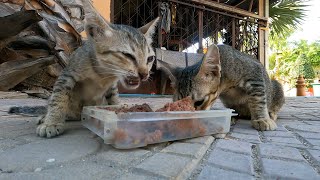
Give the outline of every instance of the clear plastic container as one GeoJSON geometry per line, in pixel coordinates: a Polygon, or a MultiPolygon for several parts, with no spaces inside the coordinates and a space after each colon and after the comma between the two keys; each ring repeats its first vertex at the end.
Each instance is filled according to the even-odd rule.
{"type": "Polygon", "coordinates": [[[185,139],[208,135],[229,133],[231,116],[235,115],[231,109],[200,111],[181,111],[159,112],[139,112],[121,113],[117,114],[113,111],[106,110],[105,107],[122,107],[120,106],[88,106],[83,108],[82,115],[82,124],[90,130],[102,138],[106,144],[110,144],[116,148],[121,149],[128,149],[146,146],[149,144],[185,139]]]}

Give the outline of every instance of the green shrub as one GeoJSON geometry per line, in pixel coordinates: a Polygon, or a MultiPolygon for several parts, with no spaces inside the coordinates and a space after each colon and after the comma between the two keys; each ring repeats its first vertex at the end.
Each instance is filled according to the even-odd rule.
{"type": "Polygon", "coordinates": [[[315,77],[315,73],[313,69],[312,65],[305,54],[301,54],[296,61],[296,67],[298,68],[292,69],[296,72],[294,74],[297,78],[300,74],[303,75],[305,79],[314,79],[315,77]]]}

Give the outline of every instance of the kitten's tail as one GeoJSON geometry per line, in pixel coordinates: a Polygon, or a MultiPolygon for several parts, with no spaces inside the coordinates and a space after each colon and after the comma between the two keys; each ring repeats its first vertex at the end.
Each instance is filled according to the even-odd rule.
{"type": "Polygon", "coordinates": [[[20,106],[16,107],[11,107],[8,112],[10,114],[18,114],[23,115],[38,116],[46,114],[47,110],[47,106],[20,106]]]}

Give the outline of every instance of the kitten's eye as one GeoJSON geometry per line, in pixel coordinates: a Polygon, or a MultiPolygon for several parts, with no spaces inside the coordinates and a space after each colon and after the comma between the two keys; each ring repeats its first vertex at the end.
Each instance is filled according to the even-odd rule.
{"type": "Polygon", "coordinates": [[[128,58],[133,61],[136,61],[135,57],[131,54],[127,53],[123,53],[123,55],[124,55],[128,58]]]}
{"type": "Polygon", "coordinates": [[[148,64],[154,61],[155,60],[155,56],[150,56],[149,58],[148,56],[147,63],[148,64]]]}

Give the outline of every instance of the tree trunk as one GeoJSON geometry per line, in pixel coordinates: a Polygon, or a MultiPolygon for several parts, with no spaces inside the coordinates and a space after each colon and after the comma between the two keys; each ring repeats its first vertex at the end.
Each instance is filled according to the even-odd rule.
{"type": "Polygon", "coordinates": [[[15,61],[11,61],[4,63],[3,62],[0,66],[0,91],[4,91],[8,90],[32,75],[36,73],[49,65],[53,64],[56,62],[54,56],[48,56],[50,57],[35,59],[19,60],[15,61]]]}

